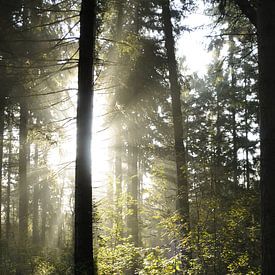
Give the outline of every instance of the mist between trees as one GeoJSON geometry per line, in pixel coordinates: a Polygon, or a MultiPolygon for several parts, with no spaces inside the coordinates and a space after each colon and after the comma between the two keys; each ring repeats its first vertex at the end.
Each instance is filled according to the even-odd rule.
{"type": "Polygon", "coordinates": [[[147,275],[156,274],[275,274],[275,216],[274,159],[275,133],[274,128],[275,107],[273,67],[274,62],[275,2],[268,0],[257,7],[256,1],[128,0],[41,0],[37,1],[27,0],[10,1],[2,0],[0,12],[0,184],[0,260],[0,274],[105,274],[147,275]],[[187,32],[194,33],[203,27],[208,34],[203,41],[212,56],[205,74],[191,71],[185,57],[178,57],[184,42],[176,43],[187,32]],[[209,19],[208,26],[189,27],[187,18],[197,13],[204,13],[209,19]]]}

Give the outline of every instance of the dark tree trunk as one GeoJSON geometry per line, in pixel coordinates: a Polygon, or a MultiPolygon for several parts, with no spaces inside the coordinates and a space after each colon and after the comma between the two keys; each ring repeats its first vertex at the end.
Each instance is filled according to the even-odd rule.
{"type": "Polygon", "coordinates": [[[28,117],[28,112],[27,107],[25,102],[20,102],[20,114],[19,137],[20,142],[19,161],[19,243],[23,246],[25,246],[27,241],[28,235],[28,196],[27,175],[27,158],[28,154],[27,141],[27,137],[28,129],[27,131],[28,117]]]}
{"type": "Polygon", "coordinates": [[[115,193],[116,213],[116,217],[117,233],[118,237],[122,237],[122,224],[123,226],[122,217],[122,204],[121,200],[122,196],[122,156],[121,158],[122,150],[121,142],[118,138],[118,134],[116,134],[116,139],[115,144],[116,142],[115,151],[115,193]]]}
{"type": "Polygon", "coordinates": [[[177,64],[175,56],[175,44],[173,34],[173,29],[171,21],[171,13],[169,5],[169,0],[165,0],[162,4],[162,11],[164,27],[165,38],[165,42],[167,53],[168,60],[169,78],[171,90],[172,102],[172,112],[174,128],[175,150],[176,162],[177,184],[178,193],[177,196],[177,203],[176,207],[179,213],[189,228],[189,212],[188,193],[187,170],[186,156],[185,147],[183,141],[183,121],[181,107],[181,97],[180,99],[181,89],[178,80],[177,64]]]}
{"type": "Polygon", "coordinates": [[[63,222],[58,222],[57,237],[57,246],[60,248],[64,247],[63,246],[63,223],[65,218],[63,214],[62,203],[62,199],[64,195],[64,189],[65,181],[63,181],[60,192],[59,202],[59,208],[57,218],[61,221],[63,222]]]}
{"type": "Polygon", "coordinates": [[[32,241],[34,245],[38,245],[39,243],[39,231],[38,220],[39,212],[38,214],[39,200],[39,186],[38,167],[38,159],[39,155],[38,146],[36,143],[35,147],[34,164],[34,181],[33,200],[33,208],[32,227],[32,241]]]}
{"type": "Polygon", "coordinates": [[[92,220],[92,197],[91,174],[91,141],[93,89],[93,68],[95,41],[95,32],[96,4],[96,0],[82,0],[80,19],[79,59],[78,74],[78,90],[77,123],[77,141],[76,164],[75,195],[75,232],[74,236],[75,246],[74,256],[75,266],[75,274],[95,274],[93,255],[93,243],[92,220]]]}
{"type": "Polygon", "coordinates": [[[213,166],[211,173],[211,189],[213,204],[213,209],[212,213],[213,219],[213,230],[214,246],[213,269],[213,274],[220,274],[220,254],[218,242],[218,229],[219,222],[218,224],[217,218],[219,214],[218,209],[219,211],[218,204],[219,198],[223,195],[224,191],[224,182],[223,177],[224,171],[222,163],[222,150],[221,146],[223,139],[221,128],[222,112],[221,96],[222,90],[220,89],[216,89],[216,99],[215,105],[216,103],[215,110],[216,114],[215,131],[216,132],[214,137],[213,152],[212,166],[213,166]]]}
{"type": "Polygon", "coordinates": [[[236,95],[236,82],[237,82],[235,73],[234,69],[234,53],[235,47],[233,38],[231,35],[230,40],[229,66],[231,73],[231,85],[230,89],[231,107],[231,113],[232,133],[233,154],[232,158],[233,182],[233,186],[235,193],[237,193],[238,183],[238,161],[237,150],[238,152],[237,143],[237,132],[236,111],[236,102],[237,104],[236,95]]]}
{"type": "MultiPolygon", "coordinates": [[[[245,98],[245,144],[245,159],[246,157],[245,164],[245,170],[246,188],[249,189],[250,189],[250,170],[249,153],[249,139],[248,134],[249,130],[248,121],[249,116],[248,111],[248,104],[247,95],[245,98]]],[[[245,88],[246,86],[246,79],[245,81],[245,88]]]]}
{"type": "Polygon", "coordinates": [[[46,182],[44,182],[43,185],[41,195],[41,209],[42,207],[41,214],[41,234],[40,239],[41,237],[41,243],[43,247],[46,243],[46,234],[47,216],[48,206],[49,192],[49,188],[46,182]]]}
{"type": "Polygon", "coordinates": [[[9,240],[10,238],[10,202],[11,184],[11,178],[12,160],[11,156],[12,152],[12,128],[10,116],[9,114],[9,119],[8,124],[9,122],[8,129],[9,140],[8,151],[8,167],[7,186],[7,192],[6,197],[7,195],[6,208],[6,239],[9,240]]]}
{"type": "Polygon", "coordinates": [[[262,273],[267,275],[271,274],[275,274],[275,234],[275,183],[274,185],[275,174],[275,95],[274,97],[275,89],[274,67],[275,57],[275,41],[274,37],[275,31],[275,1],[272,0],[261,1],[258,7],[258,16],[257,25],[258,29],[259,63],[259,81],[260,103],[260,127],[261,149],[261,193],[262,215],[262,259],[263,263],[262,268],[262,273]]]}
{"type": "MultiPolygon", "coordinates": [[[[138,170],[137,166],[138,162],[138,151],[137,144],[135,138],[129,135],[128,148],[128,173],[127,196],[127,208],[129,212],[126,222],[127,224],[127,229],[128,237],[131,236],[131,239],[135,247],[137,247],[140,245],[139,240],[139,234],[138,211],[138,187],[139,183],[138,176],[138,170]]],[[[135,274],[136,270],[138,267],[138,263],[136,257],[133,261],[133,263],[125,272],[126,275],[130,275],[135,274]]],[[[128,127],[129,132],[131,133],[135,132],[133,131],[134,125],[128,127]]]]}
{"type": "Polygon", "coordinates": [[[129,145],[128,159],[129,165],[128,163],[129,174],[128,178],[129,178],[128,188],[127,192],[129,197],[128,209],[130,210],[131,214],[128,215],[127,220],[127,227],[132,238],[133,242],[136,247],[139,246],[139,237],[138,214],[138,192],[139,186],[138,188],[139,183],[138,178],[138,170],[137,166],[138,162],[138,151],[137,144],[131,138],[131,141],[135,143],[129,145]]]}
{"type": "Polygon", "coordinates": [[[27,141],[28,129],[27,130],[28,124],[28,111],[26,102],[23,99],[20,103],[20,113],[19,136],[19,189],[18,191],[19,193],[19,239],[18,258],[16,270],[16,275],[22,275],[27,273],[27,267],[26,252],[28,237],[28,192],[27,177],[28,155],[28,145],[27,141]]]}
{"type": "Polygon", "coordinates": [[[4,105],[4,101],[3,97],[0,97],[0,241],[2,238],[2,221],[1,217],[2,215],[1,211],[2,207],[2,178],[3,160],[3,146],[4,128],[4,110],[5,106],[4,105]]]}
{"type": "MultiPolygon", "coordinates": [[[[236,110],[235,106],[233,106],[232,109],[232,132],[233,150],[233,183],[235,192],[237,192],[238,184],[238,159],[237,150],[238,152],[237,145],[237,129],[236,114],[236,110]]],[[[236,100],[234,95],[233,97],[233,105],[234,105],[236,104],[236,100]]],[[[236,87],[232,86],[232,90],[233,89],[236,87]]],[[[232,92],[235,93],[235,91],[232,92]]]]}

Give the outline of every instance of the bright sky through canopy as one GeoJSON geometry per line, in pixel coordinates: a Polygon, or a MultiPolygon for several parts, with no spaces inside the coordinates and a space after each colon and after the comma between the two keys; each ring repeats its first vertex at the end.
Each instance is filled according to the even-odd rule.
{"type": "Polygon", "coordinates": [[[207,69],[207,65],[210,63],[212,55],[211,52],[208,52],[207,49],[209,41],[207,37],[211,31],[209,25],[211,22],[208,16],[203,14],[203,5],[201,4],[197,11],[187,16],[184,20],[184,25],[192,31],[184,31],[178,40],[176,46],[178,51],[177,54],[180,58],[181,57],[185,56],[187,68],[189,73],[197,72],[201,76],[206,73],[207,69]]]}

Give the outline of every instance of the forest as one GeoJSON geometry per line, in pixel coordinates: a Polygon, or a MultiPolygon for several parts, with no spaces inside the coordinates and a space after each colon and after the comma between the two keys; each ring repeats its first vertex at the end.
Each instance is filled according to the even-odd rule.
{"type": "Polygon", "coordinates": [[[275,79],[273,69],[275,61],[275,0],[233,0],[18,0],[14,1],[0,0],[0,267],[0,275],[59,275],[69,274],[82,275],[166,275],[178,275],[275,274],[275,183],[275,97],[275,79]]]}

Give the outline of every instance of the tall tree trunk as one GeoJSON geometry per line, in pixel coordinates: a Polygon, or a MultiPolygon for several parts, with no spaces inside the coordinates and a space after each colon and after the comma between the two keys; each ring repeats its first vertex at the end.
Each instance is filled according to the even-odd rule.
{"type": "Polygon", "coordinates": [[[27,142],[27,137],[28,129],[27,131],[28,117],[28,112],[26,104],[23,100],[20,104],[20,113],[19,138],[20,142],[19,161],[19,241],[20,245],[25,246],[27,241],[28,235],[28,196],[27,175],[27,157],[28,153],[27,142]]]}
{"type": "MultiPolygon", "coordinates": [[[[250,170],[249,153],[249,139],[248,135],[249,131],[248,119],[249,117],[248,108],[248,103],[247,94],[245,97],[245,170],[246,188],[249,189],[250,189],[250,170]]],[[[245,78],[245,92],[247,89],[247,81],[245,78]]]]}
{"type": "MultiPolygon", "coordinates": [[[[237,143],[237,131],[236,112],[236,107],[232,105],[232,132],[233,150],[233,185],[234,185],[233,187],[235,191],[236,192],[237,192],[238,184],[238,159],[237,150],[238,152],[237,143]]],[[[233,103],[235,106],[236,103],[236,99],[234,95],[233,97],[233,103]]],[[[234,85],[230,88],[234,89],[234,85]]],[[[235,93],[234,90],[233,93],[235,93]]]]}
{"type": "MultiPolygon", "coordinates": [[[[137,247],[140,245],[139,240],[139,234],[138,211],[138,187],[139,183],[138,178],[138,170],[137,166],[138,160],[138,151],[136,139],[131,135],[135,132],[133,131],[134,125],[128,127],[128,131],[132,134],[129,135],[128,146],[128,173],[127,196],[127,210],[129,211],[126,222],[127,226],[128,236],[132,237],[132,241],[135,247],[137,247]]],[[[133,261],[133,263],[125,272],[126,275],[130,275],[135,274],[136,270],[138,267],[138,263],[136,257],[133,261]]]]}
{"type": "MultiPolygon", "coordinates": [[[[118,111],[116,118],[114,129],[115,137],[115,194],[117,219],[116,223],[117,229],[117,233],[118,237],[122,237],[123,229],[122,208],[122,204],[121,200],[122,196],[122,152],[123,142],[121,139],[121,129],[122,131],[121,122],[121,118],[122,114],[118,111]]],[[[116,0],[117,21],[116,22],[116,36],[114,39],[119,42],[120,42],[122,35],[123,13],[123,1],[116,0]]],[[[114,60],[119,61],[118,46],[119,45],[115,45],[114,50],[114,60]]],[[[119,92],[119,79],[115,76],[116,96],[119,92]]]]}
{"type": "Polygon", "coordinates": [[[20,113],[19,136],[19,147],[20,145],[19,152],[19,239],[18,260],[16,270],[16,275],[22,275],[28,273],[27,267],[26,256],[26,252],[28,237],[28,192],[27,177],[28,155],[28,145],[27,141],[28,129],[27,130],[28,124],[28,114],[27,105],[24,99],[20,103],[20,113]]]}
{"type": "Polygon", "coordinates": [[[232,133],[233,153],[232,165],[233,175],[233,187],[235,191],[235,193],[237,193],[238,183],[238,162],[237,149],[238,151],[237,144],[237,132],[236,111],[236,102],[237,104],[236,95],[236,77],[234,69],[234,54],[235,46],[234,41],[232,36],[230,36],[229,60],[229,65],[231,73],[231,85],[230,89],[231,99],[231,113],[232,133]]]}
{"type": "Polygon", "coordinates": [[[117,237],[122,237],[122,229],[123,231],[122,224],[122,201],[121,203],[122,195],[122,158],[121,153],[122,155],[122,149],[121,142],[118,138],[118,134],[117,132],[115,139],[116,137],[115,145],[116,143],[115,150],[115,194],[116,214],[116,219],[117,233],[117,237]]]}
{"type": "Polygon", "coordinates": [[[75,248],[74,254],[75,274],[95,274],[95,269],[93,257],[93,243],[92,220],[92,201],[91,170],[91,139],[93,100],[93,68],[95,41],[95,36],[96,0],[82,0],[80,18],[79,58],[78,73],[78,95],[77,118],[77,141],[76,164],[75,195],[75,232],[74,236],[75,248]]]}
{"type": "Polygon", "coordinates": [[[1,211],[2,207],[2,178],[3,160],[3,147],[4,129],[4,110],[5,106],[4,103],[4,99],[1,95],[0,100],[0,241],[2,238],[2,221],[1,217],[2,215],[1,211]]]}
{"type": "Polygon", "coordinates": [[[183,121],[181,107],[181,89],[178,80],[177,64],[175,56],[175,44],[173,34],[173,29],[171,21],[171,13],[169,4],[169,0],[164,0],[162,3],[162,11],[164,27],[165,38],[165,42],[167,53],[168,60],[169,78],[171,91],[172,101],[172,112],[174,128],[175,150],[176,163],[177,183],[177,203],[176,207],[180,215],[189,228],[189,212],[188,193],[187,170],[186,156],[185,147],[183,141],[183,121]]]}
{"type": "Polygon", "coordinates": [[[41,214],[41,235],[40,237],[42,246],[45,246],[46,242],[46,234],[47,216],[48,207],[49,193],[49,188],[47,182],[44,182],[43,185],[41,195],[41,209],[42,207],[41,214]]]}
{"type": "Polygon", "coordinates": [[[64,218],[63,211],[62,202],[64,194],[64,188],[65,182],[64,179],[60,190],[59,202],[58,200],[59,207],[58,214],[57,216],[59,221],[58,221],[57,238],[57,245],[59,248],[63,248],[63,225],[65,217],[64,218]]]}
{"type": "Polygon", "coordinates": [[[36,143],[35,147],[34,164],[34,180],[33,201],[33,208],[32,227],[32,242],[34,245],[38,245],[39,241],[39,231],[38,220],[39,212],[38,214],[39,200],[39,184],[38,169],[38,165],[39,153],[38,146],[36,143]]]}
{"type": "Polygon", "coordinates": [[[6,239],[9,240],[10,238],[10,202],[11,184],[11,179],[12,161],[12,156],[11,158],[12,152],[12,131],[11,118],[9,113],[8,130],[9,141],[8,150],[8,167],[7,186],[7,192],[6,197],[7,195],[6,206],[6,239]]]}
{"type": "Polygon", "coordinates": [[[130,210],[130,213],[127,218],[127,227],[132,238],[133,242],[136,247],[139,246],[139,241],[138,210],[138,192],[139,186],[138,188],[139,183],[138,178],[138,170],[137,166],[138,162],[138,150],[137,145],[133,138],[131,140],[132,144],[129,144],[128,161],[129,162],[128,167],[129,179],[128,188],[127,192],[129,197],[128,209],[130,210]]]}
{"type": "Polygon", "coordinates": [[[218,209],[219,211],[219,198],[223,195],[224,189],[224,183],[223,176],[224,170],[223,168],[221,154],[222,156],[222,150],[221,146],[223,139],[221,128],[222,113],[221,100],[221,95],[222,89],[216,89],[216,111],[215,109],[216,115],[215,130],[216,132],[214,138],[213,159],[212,164],[213,162],[213,167],[211,173],[211,188],[213,203],[213,209],[212,213],[213,217],[213,230],[214,246],[213,269],[213,274],[219,274],[220,268],[219,270],[220,264],[220,254],[218,240],[217,238],[218,234],[218,229],[219,222],[218,224],[217,218],[219,214],[218,209]]]}
{"type": "Polygon", "coordinates": [[[275,186],[274,182],[275,176],[275,98],[274,94],[275,90],[274,66],[275,58],[275,41],[274,37],[275,31],[275,0],[267,0],[265,1],[260,1],[258,8],[258,19],[257,24],[259,52],[259,81],[260,103],[260,121],[261,157],[261,194],[262,216],[262,259],[263,263],[262,268],[262,272],[267,275],[271,274],[275,274],[275,234],[275,186]]]}

